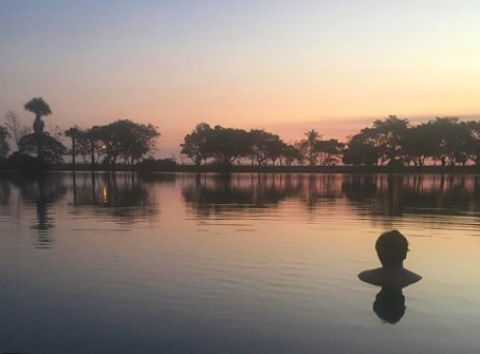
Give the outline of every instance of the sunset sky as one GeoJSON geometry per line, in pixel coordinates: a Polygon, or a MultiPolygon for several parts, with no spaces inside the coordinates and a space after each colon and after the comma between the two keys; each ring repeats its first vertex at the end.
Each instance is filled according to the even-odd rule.
{"type": "Polygon", "coordinates": [[[477,116],[480,112],[480,0],[365,1],[361,0],[313,1],[244,0],[240,1],[30,1],[0,0],[0,114],[13,109],[29,124],[32,116],[23,110],[23,104],[32,97],[42,96],[51,106],[54,114],[46,120],[65,128],[75,124],[84,127],[124,118],[157,125],[162,134],[159,144],[163,157],[178,153],[178,146],[184,135],[200,122],[245,128],[265,128],[281,135],[287,140],[300,138],[306,129],[316,128],[325,136],[343,137],[375,119],[395,114],[412,120],[443,115],[477,116]]]}

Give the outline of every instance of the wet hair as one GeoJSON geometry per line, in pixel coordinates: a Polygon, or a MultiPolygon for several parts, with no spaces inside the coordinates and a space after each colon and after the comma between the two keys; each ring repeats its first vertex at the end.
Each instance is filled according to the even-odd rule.
{"type": "Polygon", "coordinates": [[[373,310],[381,320],[385,323],[395,324],[395,323],[399,322],[405,313],[406,308],[405,303],[405,298],[401,290],[383,288],[377,295],[375,301],[373,305],[373,310]]]}
{"type": "Polygon", "coordinates": [[[378,256],[383,266],[392,267],[396,267],[401,266],[403,261],[406,257],[408,249],[408,241],[398,230],[393,230],[388,232],[383,233],[377,240],[375,246],[378,256]]]}

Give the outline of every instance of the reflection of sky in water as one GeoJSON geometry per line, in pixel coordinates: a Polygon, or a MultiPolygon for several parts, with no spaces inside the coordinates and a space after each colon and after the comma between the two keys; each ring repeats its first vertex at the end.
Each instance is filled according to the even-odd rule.
{"type": "Polygon", "coordinates": [[[227,179],[211,175],[178,174],[143,177],[122,173],[112,176],[101,174],[77,173],[74,182],[69,173],[48,175],[42,181],[0,177],[0,284],[0,351],[47,353],[163,352],[230,353],[273,352],[279,353],[346,352],[383,353],[472,353],[480,344],[476,331],[480,324],[479,254],[480,248],[478,178],[474,176],[276,175],[236,174],[227,179]],[[406,266],[423,275],[423,281],[403,290],[405,312],[395,325],[384,324],[373,306],[392,318],[401,308],[398,296],[377,296],[381,289],[358,282],[355,275],[361,270],[378,265],[373,247],[376,238],[383,230],[397,227],[408,237],[411,244],[406,266]]]}

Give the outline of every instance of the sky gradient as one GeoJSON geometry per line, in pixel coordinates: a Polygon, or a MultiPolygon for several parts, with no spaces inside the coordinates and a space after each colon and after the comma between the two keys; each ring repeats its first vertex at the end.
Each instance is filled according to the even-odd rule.
{"type": "Polygon", "coordinates": [[[335,1],[249,1],[28,1],[0,0],[0,114],[13,109],[30,125],[31,116],[21,108],[30,97],[42,96],[51,106],[54,113],[48,120],[64,128],[76,124],[83,127],[110,122],[121,117],[158,126],[162,134],[159,144],[162,156],[177,154],[180,141],[198,122],[245,128],[265,128],[284,136],[286,140],[301,138],[305,129],[315,128],[326,136],[344,137],[374,119],[393,114],[412,119],[446,115],[477,116],[480,111],[480,2],[475,0],[372,1],[353,0],[335,1]]]}

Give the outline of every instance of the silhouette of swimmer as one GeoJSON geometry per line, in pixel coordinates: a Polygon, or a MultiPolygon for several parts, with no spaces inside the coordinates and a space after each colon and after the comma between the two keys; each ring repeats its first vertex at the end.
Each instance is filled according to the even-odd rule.
{"type": "Polygon", "coordinates": [[[403,262],[406,258],[408,250],[408,241],[399,231],[394,230],[383,234],[377,239],[375,247],[382,266],[382,267],[361,272],[358,276],[360,280],[375,285],[383,287],[376,296],[373,306],[373,310],[379,318],[388,323],[394,324],[400,321],[406,311],[405,298],[402,292],[402,288],[422,280],[421,276],[403,267],[403,262]]]}
{"type": "Polygon", "coordinates": [[[375,285],[391,289],[401,289],[422,279],[421,276],[403,267],[403,262],[406,258],[408,250],[408,241],[399,231],[395,230],[382,234],[377,240],[375,246],[376,251],[382,265],[382,267],[363,271],[358,276],[360,280],[375,285]]]}

